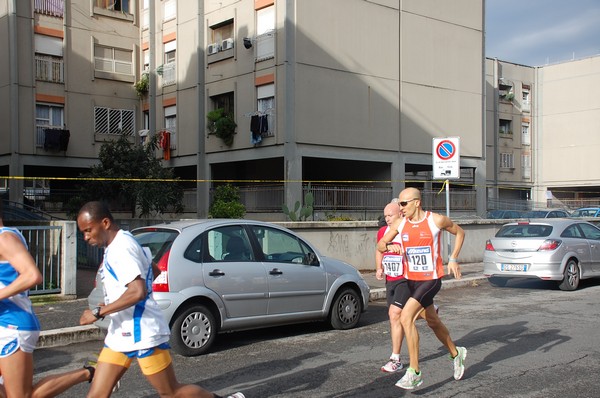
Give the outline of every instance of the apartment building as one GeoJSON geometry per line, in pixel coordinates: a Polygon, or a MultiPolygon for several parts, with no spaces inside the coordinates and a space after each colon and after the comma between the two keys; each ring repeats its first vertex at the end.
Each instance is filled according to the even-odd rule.
{"type": "Polygon", "coordinates": [[[537,69],[536,79],[537,85],[537,97],[541,99],[538,105],[538,121],[535,134],[538,138],[537,150],[538,156],[534,163],[536,187],[533,191],[536,200],[551,200],[569,205],[573,208],[590,205],[595,206],[600,205],[600,158],[596,153],[600,143],[600,100],[596,90],[600,85],[600,55],[549,65],[537,69]]]}
{"type": "Polygon", "coordinates": [[[600,55],[581,59],[536,67],[521,65],[490,58],[486,59],[486,127],[488,208],[516,208],[520,206],[537,207],[545,206],[573,208],[587,206],[596,206],[600,204],[600,176],[598,172],[598,158],[595,154],[600,130],[600,101],[595,94],[594,87],[600,87],[600,55]]]}
{"type": "MultiPolygon", "coordinates": [[[[485,212],[486,190],[484,111],[483,0],[459,0],[451,2],[379,0],[266,0],[180,1],[118,0],[3,0],[0,4],[0,23],[9,34],[1,50],[19,57],[1,57],[0,68],[11,72],[0,76],[1,127],[10,133],[10,141],[0,143],[0,170],[3,175],[32,177],[75,176],[96,162],[98,150],[104,141],[123,135],[142,143],[149,135],[160,134],[162,147],[156,154],[185,181],[194,181],[195,203],[199,217],[207,214],[210,191],[217,184],[228,182],[239,186],[249,213],[280,213],[282,204],[301,201],[310,181],[320,211],[355,211],[369,219],[407,184],[432,191],[442,187],[442,181],[432,181],[432,139],[442,137],[460,137],[461,180],[451,192],[464,194],[463,211],[485,212]]],[[[17,201],[27,180],[9,179],[10,195],[17,201]]],[[[67,183],[49,180],[49,189],[66,187],[67,183]]]]}
{"type": "Polygon", "coordinates": [[[538,97],[534,97],[536,86],[536,68],[488,58],[486,62],[486,129],[487,187],[488,208],[515,208],[515,202],[527,207],[527,201],[533,200],[531,192],[534,185],[533,164],[533,154],[535,147],[533,131],[535,113],[532,105],[538,97]]]}
{"type": "Polygon", "coordinates": [[[2,0],[0,4],[0,25],[3,31],[1,48],[0,75],[0,128],[4,137],[0,142],[0,170],[3,175],[26,178],[9,179],[7,185],[10,199],[17,202],[73,187],[73,182],[47,179],[59,177],[73,178],[96,163],[100,146],[105,142],[121,135],[134,137],[140,112],[140,103],[132,86],[139,72],[139,29],[136,25],[135,13],[130,13],[129,8],[133,2],[36,0],[32,1],[2,0]]]}

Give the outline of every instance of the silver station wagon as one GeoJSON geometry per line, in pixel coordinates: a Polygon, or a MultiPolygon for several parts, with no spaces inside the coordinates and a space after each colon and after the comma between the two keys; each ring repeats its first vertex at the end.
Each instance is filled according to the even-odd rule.
{"type": "Polygon", "coordinates": [[[578,288],[580,280],[600,276],[600,229],[591,223],[581,220],[556,218],[558,219],[543,219],[509,223],[502,226],[495,236],[487,241],[483,257],[484,265],[483,272],[493,286],[504,286],[510,278],[538,278],[543,280],[556,281],[561,290],[574,290],[578,288]]]}
{"type": "MultiPolygon", "coordinates": [[[[171,346],[177,353],[187,356],[201,355],[209,350],[218,333],[311,321],[326,321],[335,329],[348,329],[357,326],[362,312],[368,308],[369,287],[357,270],[347,263],[321,255],[315,247],[288,229],[269,223],[248,220],[208,219],[181,221],[133,229],[132,233],[142,246],[149,249],[160,274],[156,275],[153,285],[153,294],[171,328],[171,346]]],[[[97,286],[89,296],[89,305],[93,306],[102,301],[102,287],[97,278],[97,286]]]]}

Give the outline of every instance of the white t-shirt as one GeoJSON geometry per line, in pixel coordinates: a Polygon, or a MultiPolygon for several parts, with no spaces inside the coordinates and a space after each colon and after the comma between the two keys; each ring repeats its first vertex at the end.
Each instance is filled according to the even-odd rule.
{"type": "Polygon", "coordinates": [[[114,302],[127,290],[127,285],[139,276],[146,281],[147,295],[143,300],[128,308],[109,315],[111,321],[108,330],[104,343],[110,348],[119,352],[128,352],[155,347],[169,340],[170,331],[167,322],[152,295],[152,273],[151,260],[130,233],[120,229],[112,242],[105,249],[102,267],[100,271],[104,287],[105,305],[114,302]]]}

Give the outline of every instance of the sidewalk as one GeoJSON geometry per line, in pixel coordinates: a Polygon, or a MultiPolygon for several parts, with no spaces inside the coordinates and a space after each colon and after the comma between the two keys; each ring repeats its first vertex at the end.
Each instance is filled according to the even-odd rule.
{"type": "MultiPolygon", "coordinates": [[[[88,269],[77,269],[77,299],[40,304],[34,304],[34,309],[40,321],[42,327],[38,347],[51,347],[92,340],[103,340],[105,331],[93,325],[85,326],[78,326],[80,316],[84,309],[88,308],[87,298],[93,287],[96,270],[88,269]]],[[[443,278],[442,289],[446,289],[467,286],[475,286],[486,279],[483,275],[483,263],[466,263],[461,265],[462,279],[455,279],[448,274],[443,278]]],[[[371,288],[369,301],[385,300],[385,286],[384,281],[377,280],[374,272],[362,272],[362,276],[371,288]]],[[[37,301],[34,297],[31,301],[37,301]]]]}

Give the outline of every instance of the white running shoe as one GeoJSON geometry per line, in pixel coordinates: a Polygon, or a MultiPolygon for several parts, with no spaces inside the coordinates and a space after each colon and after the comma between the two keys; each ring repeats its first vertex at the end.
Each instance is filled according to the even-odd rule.
{"type": "Polygon", "coordinates": [[[457,347],[458,354],[454,358],[450,358],[453,360],[454,374],[454,378],[455,380],[459,380],[463,377],[464,371],[464,360],[466,359],[467,353],[467,349],[464,347],[457,347]]]}
{"type": "Polygon", "coordinates": [[[245,398],[245,396],[244,394],[240,392],[236,392],[236,393],[230,395],[225,398],[245,398]]]}
{"type": "Polygon", "coordinates": [[[406,372],[404,376],[395,384],[396,386],[404,389],[411,390],[419,386],[423,383],[422,372],[417,375],[414,369],[409,367],[406,372]]]}
{"type": "Polygon", "coordinates": [[[389,373],[393,373],[399,371],[403,368],[403,365],[400,360],[396,360],[391,358],[390,359],[385,365],[381,367],[381,371],[389,373]]]}

